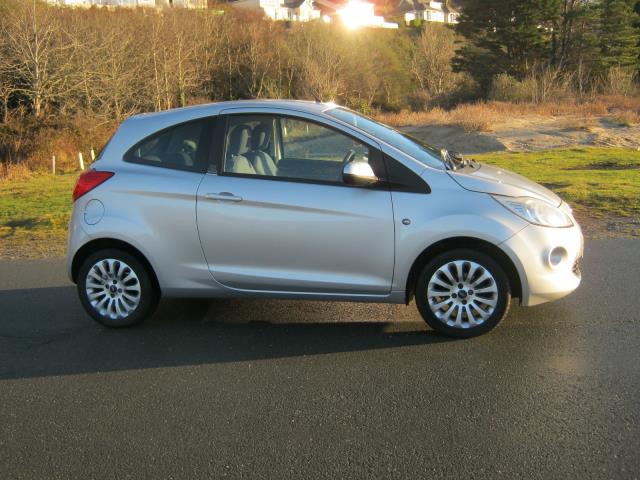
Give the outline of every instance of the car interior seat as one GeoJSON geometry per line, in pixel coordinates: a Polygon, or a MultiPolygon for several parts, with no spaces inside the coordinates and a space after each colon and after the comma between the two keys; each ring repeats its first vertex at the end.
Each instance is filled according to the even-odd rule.
{"type": "Polygon", "coordinates": [[[238,125],[230,132],[225,163],[225,171],[233,173],[256,174],[256,170],[246,156],[249,151],[249,145],[251,134],[251,128],[247,125],[238,125]]]}
{"type": "Polygon", "coordinates": [[[251,150],[247,153],[247,157],[252,164],[255,170],[258,175],[275,176],[277,171],[277,167],[271,156],[268,152],[270,147],[271,139],[271,129],[267,126],[263,124],[259,124],[253,128],[251,136],[251,150]]]}

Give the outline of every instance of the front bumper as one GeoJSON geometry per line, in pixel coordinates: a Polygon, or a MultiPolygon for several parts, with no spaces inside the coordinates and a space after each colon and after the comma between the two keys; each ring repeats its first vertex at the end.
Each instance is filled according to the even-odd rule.
{"type": "Polygon", "coordinates": [[[575,290],[579,285],[581,280],[580,263],[583,255],[584,245],[583,235],[579,226],[574,220],[574,226],[566,228],[552,228],[530,225],[500,245],[511,258],[518,271],[522,289],[521,304],[525,306],[531,306],[562,298],[575,290]]]}

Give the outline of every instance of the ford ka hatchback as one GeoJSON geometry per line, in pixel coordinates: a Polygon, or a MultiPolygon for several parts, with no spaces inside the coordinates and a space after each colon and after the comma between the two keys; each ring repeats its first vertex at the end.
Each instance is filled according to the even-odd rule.
{"type": "Polygon", "coordinates": [[[414,297],[421,316],[436,331],[455,337],[472,337],[490,331],[506,316],[513,297],[527,307],[563,297],[579,286],[583,238],[569,206],[549,190],[518,175],[441,151],[355,112],[330,104],[296,101],[234,101],[133,116],[123,122],[90,170],[80,176],[73,194],[74,204],[68,240],[68,272],[77,287],[82,304],[92,318],[109,327],[134,325],[152,314],[160,297],[246,297],[369,302],[409,303],[414,297]]]}

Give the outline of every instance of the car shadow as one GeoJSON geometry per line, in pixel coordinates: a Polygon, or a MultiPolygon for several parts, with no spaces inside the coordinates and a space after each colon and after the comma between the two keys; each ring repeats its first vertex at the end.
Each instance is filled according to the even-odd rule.
{"type": "Polygon", "coordinates": [[[394,318],[395,306],[358,304],[264,300],[164,300],[155,315],[142,325],[127,329],[107,329],[92,321],[79,304],[74,286],[0,291],[0,379],[12,379],[164,367],[247,361],[415,346],[452,341],[430,331],[423,322],[414,320],[391,322],[394,318]]]}

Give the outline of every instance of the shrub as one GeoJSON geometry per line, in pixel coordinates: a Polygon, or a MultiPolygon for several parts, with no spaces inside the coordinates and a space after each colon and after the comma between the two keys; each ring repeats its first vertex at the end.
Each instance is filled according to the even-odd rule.
{"type": "Polygon", "coordinates": [[[416,111],[422,111],[434,107],[434,98],[428,91],[424,90],[416,90],[408,94],[408,102],[411,110],[416,111]]]}
{"type": "Polygon", "coordinates": [[[543,103],[550,100],[559,101],[565,101],[575,97],[571,83],[571,76],[557,70],[549,68],[542,68],[544,69],[535,70],[521,81],[514,78],[506,74],[498,74],[493,80],[489,96],[491,100],[518,103],[543,103]]]}
{"type": "Polygon", "coordinates": [[[603,90],[605,94],[610,95],[627,97],[639,94],[636,82],[636,75],[634,71],[626,68],[615,66],[610,69],[605,76],[603,82],[603,90]]]}
{"type": "Polygon", "coordinates": [[[503,73],[498,75],[493,79],[489,96],[493,100],[507,102],[529,102],[533,101],[533,95],[526,95],[526,89],[522,82],[505,73],[503,73]]]}
{"type": "Polygon", "coordinates": [[[57,171],[78,170],[78,152],[82,152],[86,164],[90,163],[90,152],[92,148],[97,155],[113,132],[116,125],[112,122],[106,122],[90,117],[78,117],[61,120],[37,120],[30,117],[25,117],[0,126],[0,157],[7,166],[1,173],[7,175],[10,170],[15,170],[17,164],[25,165],[32,170],[50,170],[52,155],[56,156],[57,171]]]}

